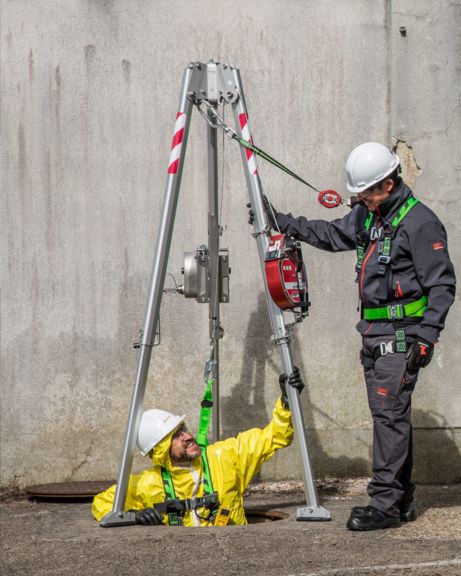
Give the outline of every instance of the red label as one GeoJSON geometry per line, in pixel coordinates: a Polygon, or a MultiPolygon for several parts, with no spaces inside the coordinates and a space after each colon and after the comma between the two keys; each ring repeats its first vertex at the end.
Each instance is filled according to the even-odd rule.
{"type": "Polygon", "coordinates": [[[432,245],[433,250],[440,250],[444,248],[444,246],[443,242],[439,241],[435,242],[432,245]]]}

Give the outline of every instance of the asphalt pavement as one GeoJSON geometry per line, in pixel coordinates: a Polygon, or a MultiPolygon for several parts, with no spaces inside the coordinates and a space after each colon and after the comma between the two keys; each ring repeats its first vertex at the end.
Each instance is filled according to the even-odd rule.
{"type": "Polygon", "coordinates": [[[320,503],[332,513],[330,522],[296,522],[296,510],[306,505],[302,484],[294,482],[257,484],[251,487],[246,497],[246,509],[252,522],[247,526],[235,526],[204,528],[134,526],[130,527],[101,528],[91,515],[89,500],[32,500],[23,494],[5,495],[0,503],[0,575],[5,576],[76,576],[177,575],[332,576],[388,576],[392,575],[445,576],[461,575],[461,485],[417,487],[417,520],[397,528],[368,532],[350,532],[345,526],[351,506],[366,505],[365,480],[333,480],[318,484],[320,503]]]}

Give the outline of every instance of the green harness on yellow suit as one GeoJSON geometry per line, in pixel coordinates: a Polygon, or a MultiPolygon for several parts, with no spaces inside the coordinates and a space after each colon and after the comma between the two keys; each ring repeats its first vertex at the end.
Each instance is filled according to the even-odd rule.
{"type": "MultiPolygon", "coordinates": [[[[229,524],[247,524],[243,504],[243,493],[263,462],[273,456],[277,449],[290,445],[293,437],[293,430],[290,411],[284,407],[279,398],[275,405],[270,423],[264,429],[254,428],[243,432],[234,437],[214,443],[207,448],[208,462],[214,490],[218,493],[221,506],[229,511],[229,524]]],[[[165,491],[161,471],[162,467],[170,472],[174,486],[176,498],[183,499],[201,497],[205,494],[202,458],[197,458],[186,467],[172,466],[169,454],[172,432],[154,448],[152,456],[154,467],[130,478],[125,506],[126,510],[140,510],[165,501],[165,491]]],[[[92,508],[93,515],[98,521],[112,509],[115,492],[115,485],[95,497],[92,508]]],[[[213,525],[208,518],[209,510],[205,509],[196,512],[192,510],[184,512],[184,526],[208,526],[213,525]]],[[[164,515],[164,523],[168,525],[168,516],[164,515]]]]}

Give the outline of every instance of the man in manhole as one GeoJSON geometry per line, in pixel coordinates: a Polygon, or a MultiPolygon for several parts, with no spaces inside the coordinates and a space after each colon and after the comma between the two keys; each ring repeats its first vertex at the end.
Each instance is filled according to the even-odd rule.
{"type": "MultiPolygon", "coordinates": [[[[206,441],[198,443],[184,423],[185,416],[176,416],[166,411],[155,409],[145,411],[141,418],[137,441],[141,454],[152,457],[153,467],[130,477],[125,508],[134,512],[136,525],[170,525],[203,526],[235,524],[239,525],[248,524],[243,505],[243,493],[263,463],[273,456],[276,451],[291,444],[294,432],[286,392],[286,385],[292,386],[301,392],[304,386],[298,369],[294,368],[290,376],[281,375],[279,380],[282,392],[274,407],[271,421],[264,429],[254,428],[243,432],[234,437],[206,446],[206,441]]],[[[93,516],[99,521],[112,509],[116,485],[95,496],[92,507],[93,516]]]]}

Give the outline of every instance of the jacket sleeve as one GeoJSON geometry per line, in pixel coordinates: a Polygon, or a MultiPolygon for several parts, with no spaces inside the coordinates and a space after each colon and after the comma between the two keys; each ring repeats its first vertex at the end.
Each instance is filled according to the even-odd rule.
{"type": "Polygon", "coordinates": [[[273,456],[276,451],[291,444],[294,432],[291,420],[291,412],[283,406],[280,397],[276,403],[273,411],[272,420],[264,429],[254,428],[246,431],[239,434],[236,439],[236,445],[238,465],[240,470],[241,488],[242,493],[248,485],[255,474],[259,471],[261,464],[273,456]]]}
{"type": "MultiPolygon", "coordinates": [[[[144,473],[130,476],[125,505],[125,510],[141,510],[147,507],[151,507],[154,501],[159,502],[163,500],[162,496],[154,481],[153,472],[149,471],[145,471],[144,473]]],[[[98,522],[108,513],[112,510],[114,498],[115,498],[116,485],[114,484],[105,491],[95,496],[92,505],[92,514],[98,522]]]]}
{"type": "Polygon", "coordinates": [[[418,337],[424,338],[430,342],[435,343],[444,327],[446,317],[455,297],[456,283],[454,268],[448,253],[446,232],[439,219],[433,219],[422,223],[410,236],[411,252],[417,278],[428,298],[428,304],[421,322],[418,327],[418,337]]]}
{"type": "Polygon", "coordinates": [[[290,214],[277,213],[277,223],[282,233],[288,234],[317,248],[332,252],[352,250],[356,249],[356,217],[359,206],[353,209],[344,217],[330,221],[322,220],[309,220],[302,216],[296,218],[290,214]]]}

